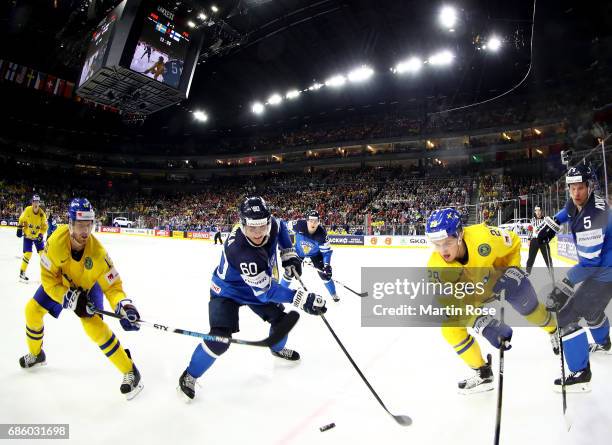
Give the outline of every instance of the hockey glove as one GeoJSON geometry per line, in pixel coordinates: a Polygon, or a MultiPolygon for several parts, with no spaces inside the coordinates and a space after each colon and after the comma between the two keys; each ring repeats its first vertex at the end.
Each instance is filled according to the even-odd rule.
{"type": "Polygon", "coordinates": [[[537,235],[537,239],[540,244],[548,244],[556,235],[561,229],[559,221],[555,218],[547,217],[544,218],[544,223],[540,229],[537,235]]]}
{"type": "Polygon", "coordinates": [[[37,242],[43,242],[43,234],[39,234],[37,238],[37,242]]]}
{"type": "Polygon", "coordinates": [[[314,293],[309,293],[302,289],[298,289],[295,294],[293,301],[293,305],[304,311],[309,314],[314,315],[324,314],[327,310],[326,306],[326,301],[321,296],[314,293]]]}
{"type": "Polygon", "coordinates": [[[281,262],[282,266],[285,270],[285,276],[290,279],[297,276],[301,276],[302,272],[302,260],[297,254],[294,248],[281,249],[281,262]]]}
{"type": "Polygon", "coordinates": [[[323,268],[322,278],[326,281],[328,281],[332,279],[332,268],[330,264],[325,264],[323,268]]]}
{"type": "Polygon", "coordinates": [[[546,309],[551,312],[555,312],[560,310],[566,305],[568,301],[574,294],[574,287],[572,283],[566,278],[564,278],[561,283],[555,285],[555,287],[552,292],[548,296],[546,302],[546,309]]]}
{"type": "Polygon", "coordinates": [[[126,331],[136,331],[141,328],[137,322],[140,320],[140,316],[136,308],[132,303],[132,299],[122,299],[117,305],[115,309],[115,313],[123,317],[120,321],[122,328],[126,331]]]}
{"type": "Polygon", "coordinates": [[[16,236],[19,238],[23,237],[23,229],[20,227],[17,228],[16,236]]]}
{"type": "Polygon", "coordinates": [[[62,305],[64,309],[76,310],[78,301],[80,295],[83,290],[80,288],[71,288],[66,291],[63,297],[63,301],[62,305]]]}
{"type": "Polygon", "coordinates": [[[509,350],[512,347],[510,343],[513,332],[511,327],[489,315],[478,317],[475,322],[473,328],[475,332],[485,337],[495,348],[500,349],[501,346],[505,350],[509,350]]]}

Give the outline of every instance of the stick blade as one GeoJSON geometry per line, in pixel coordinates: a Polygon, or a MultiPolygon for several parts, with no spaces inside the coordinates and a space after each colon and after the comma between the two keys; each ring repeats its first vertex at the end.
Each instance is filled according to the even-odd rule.
{"type": "Polygon", "coordinates": [[[274,331],[271,334],[265,341],[265,346],[271,347],[280,342],[293,328],[297,323],[300,317],[299,313],[295,311],[290,311],[275,327],[274,331]]]}
{"type": "Polygon", "coordinates": [[[396,422],[401,425],[404,426],[409,426],[412,424],[412,420],[409,416],[403,415],[392,415],[396,422]]]}
{"type": "Polygon", "coordinates": [[[368,297],[368,292],[364,292],[362,293],[358,293],[357,295],[362,298],[368,297]]]}

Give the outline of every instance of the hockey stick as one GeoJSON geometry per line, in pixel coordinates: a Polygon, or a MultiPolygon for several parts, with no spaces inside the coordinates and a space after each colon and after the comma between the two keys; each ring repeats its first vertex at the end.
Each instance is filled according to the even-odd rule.
{"type": "MultiPolygon", "coordinates": [[[[368,292],[364,292],[360,293],[354,290],[343,283],[333,278],[331,278],[332,281],[348,290],[349,291],[362,298],[366,297],[368,296],[368,292]]],[[[325,273],[325,272],[319,269],[311,262],[307,262],[306,264],[310,265],[314,270],[320,273],[325,273]]]]}
{"type": "MultiPolygon", "coordinates": [[[[565,383],[566,381],[565,370],[564,347],[561,332],[561,328],[559,324],[559,309],[555,309],[555,321],[557,326],[556,333],[559,344],[559,351],[561,366],[561,376],[562,398],[563,413],[568,432],[571,428],[571,422],[567,414],[567,396],[565,383]]],[[[554,269],[550,252],[549,248],[544,250],[546,251],[548,258],[548,263],[550,266],[548,269],[552,280],[553,288],[555,285],[555,280],[554,269]]]]}
{"type": "MultiPolygon", "coordinates": [[[[299,318],[299,313],[295,311],[290,311],[275,327],[270,336],[262,340],[256,341],[243,340],[222,336],[218,336],[196,332],[149,322],[142,320],[137,321],[138,324],[166,332],[170,332],[200,338],[205,340],[228,344],[233,343],[250,346],[269,347],[273,346],[278,343],[290,332],[297,322],[299,318]]],[[[123,319],[125,318],[112,312],[98,309],[94,309],[95,313],[118,319],[123,319]]]]}
{"type": "MultiPolygon", "coordinates": [[[[319,314],[319,315],[334,338],[352,365],[369,389],[379,403],[389,415],[391,415],[397,423],[403,426],[409,426],[412,424],[412,420],[409,416],[403,415],[395,415],[390,412],[380,397],[373,388],[359,368],[350,355],[323,314],[319,314]]],[[[296,275],[296,278],[302,287],[307,291],[300,277],[296,275]]]]}
{"type": "MultiPolygon", "coordinates": [[[[499,445],[501,422],[502,408],[503,388],[504,366],[504,359],[505,343],[501,337],[499,339],[500,344],[499,353],[499,363],[498,386],[497,397],[496,420],[494,444],[499,445]]],[[[500,297],[500,302],[501,306],[500,311],[500,324],[504,324],[504,305],[505,291],[500,297]]]]}

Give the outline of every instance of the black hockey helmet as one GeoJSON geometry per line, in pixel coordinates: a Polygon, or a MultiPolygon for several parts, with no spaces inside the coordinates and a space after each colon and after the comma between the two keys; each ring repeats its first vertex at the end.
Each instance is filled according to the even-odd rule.
{"type": "Polygon", "coordinates": [[[566,175],[566,183],[569,187],[569,184],[586,182],[589,186],[593,186],[594,176],[591,166],[581,163],[576,166],[569,169],[566,175]]]}
{"type": "Polygon", "coordinates": [[[320,218],[319,212],[315,210],[308,210],[306,214],[306,219],[309,220],[319,220],[320,218]]]}
{"type": "Polygon", "coordinates": [[[242,226],[260,226],[269,225],[271,221],[271,213],[266,202],[262,197],[255,196],[253,197],[247,197],[242,203],[239,208],[240,218],[240,222],[242,226]]]}

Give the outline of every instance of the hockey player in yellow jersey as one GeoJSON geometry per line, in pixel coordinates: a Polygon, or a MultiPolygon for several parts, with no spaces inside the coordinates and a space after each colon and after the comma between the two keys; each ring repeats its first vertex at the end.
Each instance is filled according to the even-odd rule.
{"type": "MultiPolygon", "coordinates": [[[[451,208],[435,210],[427,220],[426,232],[435,249],[428,262],[429,279],[445,283],[480,283],[480,292],[474,292],[468,297],[448,297],[464,306],[468,304],[478,307],[501,297],[533,325],[542,327],[548,334],[553,334],[556,328],[554,320],[537,298],[535,291],[526,274],[520,267],[521,240],[516,234],[484,224],[462,227],[460,212],[451,208]]],[[[491,315],[477,315],[460,319],[450,319],[442,325],[442,335],[467,365],[476,372],[471,377],[459,382],[458,389],[463,394],[485,391],[493,389],[493,375],[489,356],[485,363],[478,343],[466,328],[471,327],[475,333],[482,335],[496,348],[511,349],[512,328],[491,315]]]]}
{"type": "Polygon", "coordinates": [[[26,283],[30,280],[25,274],[30,260],[32,256],[32,246],[34,245],[39,254],[44,248],[44,243],[43,238],[44,234],[47,230],[47,218],[45,213],[40,206],[40,196],[34,195],[32,199],[32,205],[26,207],[20,216],[18,223],[17,236],[23,239],[23,255],[19,277],[21,281],[26,283]]]}
{"type": "Polygon", "coordinates": [[[72,200],[69,209],[69,225],[59,227],[50,238],[44,251],[41,255],[41,285],[26,306],[26,337],[29,353],[19,359],[22,369],[46,364],[46,357],[42,347],[44,332],[43,318],[48,312],[57,319],[63,309],[72,309],[80,319],[85,332],[123,375],[123,381],[119,390],[130,400],[142,390],[140,373],[134,364],[128,351],[123,348],[115,335],[99,315],[94,313],[93,309],[103,309],[103,293],[117,314],[122,315],[121,324],[124,330],[138,330],[139,315],[131,300],[127,299],[123,289],[121,279],[106,251],[99,241],[91,233],[94,222],[94,210],[88,200],[79,198],[72,200]]]}

